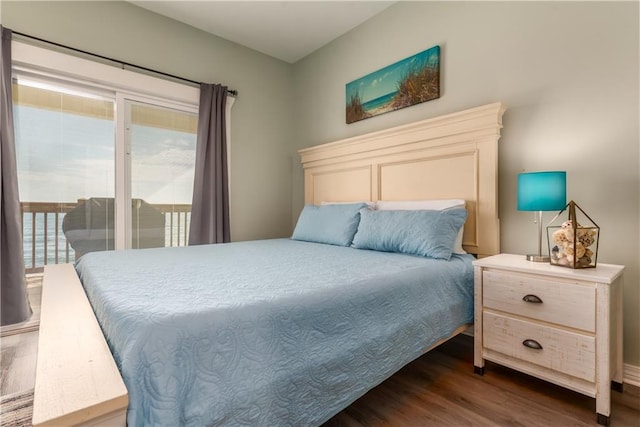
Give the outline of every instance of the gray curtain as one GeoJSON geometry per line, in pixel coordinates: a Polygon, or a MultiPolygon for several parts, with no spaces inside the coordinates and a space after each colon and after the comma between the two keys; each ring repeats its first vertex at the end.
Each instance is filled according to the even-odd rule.
{"type": "Polygon", "coordinates": [[[22,242],[21,219],[21,210],[18,191],[15,144],[14,137],[12,102],[11,51],[11,42],[12,34],[10,30],[0,26],[1,37],[0,58],[0,167],[0,292],[0,325],[7,325],[27,321],[31,314],[31,310],[27,297],[22,242]]]}
{"type": "Polygon", "coordinates": [[[202,83],[200,87],[200,99],[195,168],[195,176],[189,237],[189,245],[230,242],[228,175],[227,167],[226,112],[227,86],[202,83]]]}

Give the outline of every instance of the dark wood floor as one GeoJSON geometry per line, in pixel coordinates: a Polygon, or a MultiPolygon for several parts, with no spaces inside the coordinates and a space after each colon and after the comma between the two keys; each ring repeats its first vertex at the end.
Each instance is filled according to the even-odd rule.
{"type": "MultiPolygon", "coordinates": [[[[327,422],[323,427],[349,426],[520,426],[597,426],[594,399],[565,389],[498,365],[487,362],[484,376],[473,374],[473,337],[460,335],[417,359],[327,422]]],[[[640,388],[625,384],[623,393],[612,391],[612,407],[611,426],[640,427],[640,388]]]]}

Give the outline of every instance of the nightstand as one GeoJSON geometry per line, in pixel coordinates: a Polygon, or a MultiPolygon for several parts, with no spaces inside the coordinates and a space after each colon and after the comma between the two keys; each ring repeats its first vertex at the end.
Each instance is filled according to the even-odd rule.
{"type": "Polygon", "coordinates": [[[622,391],[622,286],[624,266],[598,263],[596,268],[572,269],[527,261],[523,255],[500,254],[474,261],[475,298],[474,353],[474,371],[480,375],[484,374],[485,359],[497,363],[595,398],[598,424],[610,424],[610,388],[622,391]]]}

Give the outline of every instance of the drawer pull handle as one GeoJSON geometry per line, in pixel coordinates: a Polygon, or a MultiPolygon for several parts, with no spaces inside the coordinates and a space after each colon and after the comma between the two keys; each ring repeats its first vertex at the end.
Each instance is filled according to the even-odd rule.
{"type": "Polygon", "coordinates": [[[540,304],[544,303],[543,302],[538,296],[530,294],[523,296],[523,301],[530,303],[540,304]]]}
{"type": "Polygon", "coordinates": [[[527,339],[523,341],[522,344],[526,347],[537,350],[541,350],[544,348],[536,341],[531,339],[527,339]]]}

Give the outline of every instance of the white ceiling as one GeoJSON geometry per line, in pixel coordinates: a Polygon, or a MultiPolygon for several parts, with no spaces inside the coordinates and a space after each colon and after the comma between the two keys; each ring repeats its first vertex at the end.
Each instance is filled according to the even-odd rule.
{"type": "Polygon", "coordinates": [[[182,22],[197,28],[287,62],[293,63],[316,50],[377,14],[396,1],[314,1],[208,1],[168,0],[153,1],[129,1],[138,6],[182,22]]]}

